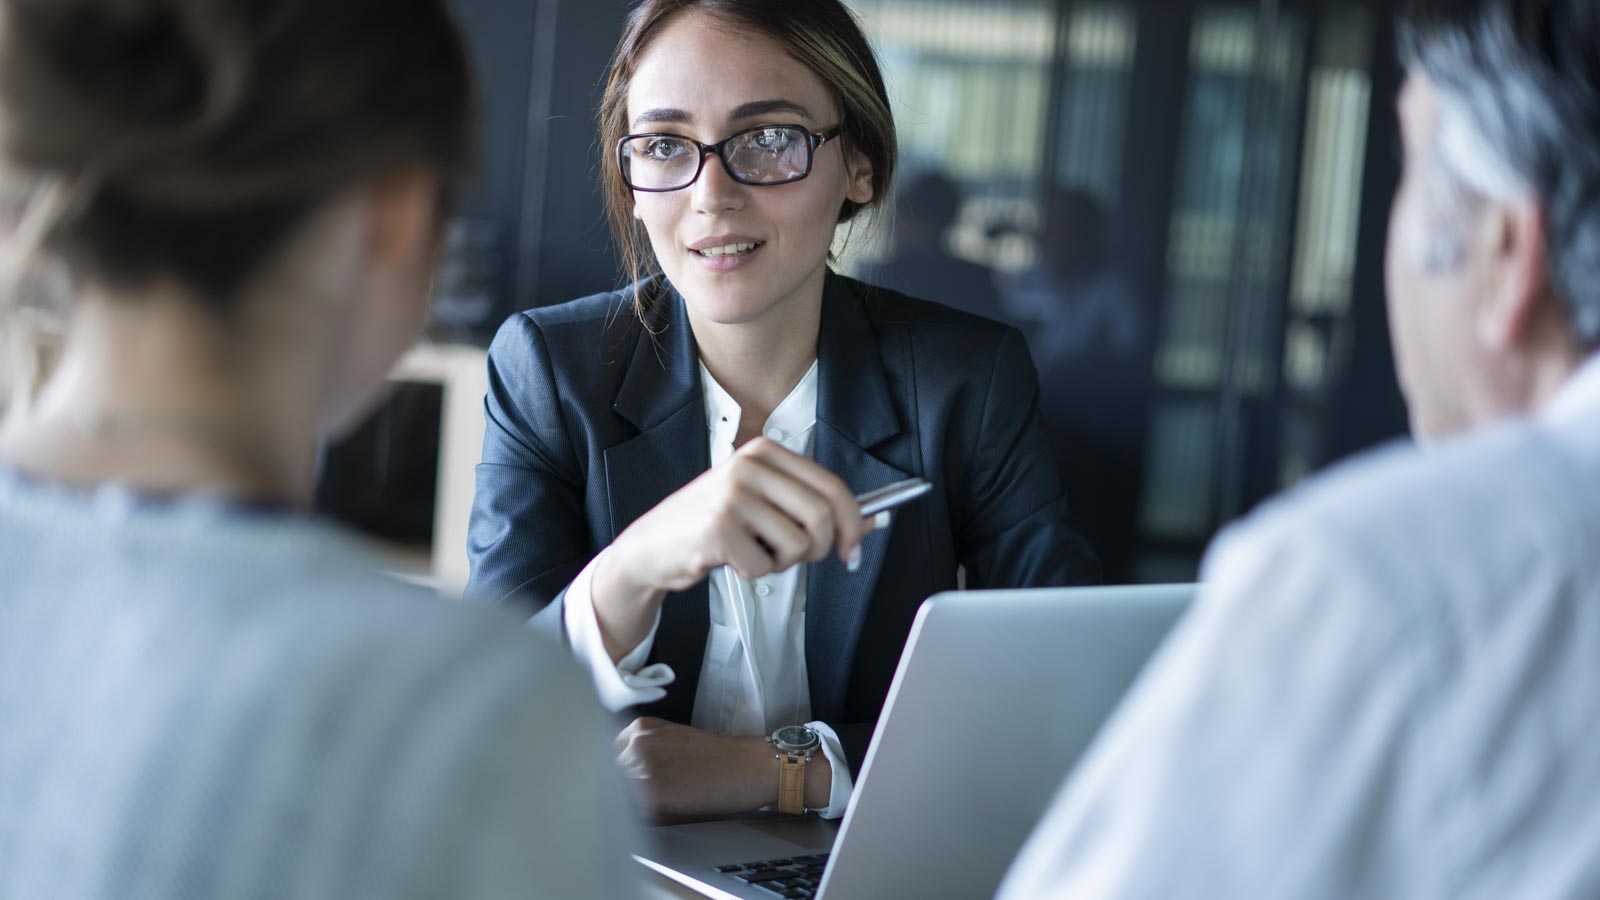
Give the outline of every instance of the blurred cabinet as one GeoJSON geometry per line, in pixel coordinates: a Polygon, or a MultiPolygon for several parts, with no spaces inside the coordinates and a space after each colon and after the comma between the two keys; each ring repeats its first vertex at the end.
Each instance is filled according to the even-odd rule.
{"type": "Polygon", "coordinates": [[[484,428],[483,400],[487,390],[486,351],[476,346],[422,344],[410,351],[391,372],[389,392],[367,420],[348,437],[324,449],[319,468],[318,511],[366,533],[393,554],[393,571],[450,595],[458,595],[468,580],[467,533],[484,428]]]}
{"type": "Polygon", "coordinates": [[[441,393],[436,439],[437,465],[434,487],[434,510],[429,569],[438,589],[454,594],[464,589],[470,573],[466,554],[468,525],[475,488],[475,470],[481,455],[485,424],[483,403],[488,388],[486,351],[478,347],[461,345],[421,345],[402,359],[390,379],[399,382],[437,385],[441,393]]]}
{"type": "MultiPolygon", "coordinates": [[[[1371,124],[1391,113],[1374,109],[1374,58],[1385,52],[1375,9],[1349,4],[1265,4],[1259,9],[1203,5],[1196,8],[1190,25],[1189,70],[1168,243],[1142,520],[1152,579],[1190,573],[1199,550],[1215,531],[1265,497],[1301,479],[1336,457],[1329,436],[1336,426],[1333,399],[1348,387],[1356,302],[1382,309],[1381,265],[1357,276],[1358,259],[1382,259],[1383,228],[1359,231],[1363,209],[1387,209],[1390,186],[1386,173],[1367,173],[1371,124]]],[[[1387,357],[1361,361],[1386,370],[1387,357]]],[[[1398,433],[1405,421],[1397,418],[1388,426],[1398,433]]]]}

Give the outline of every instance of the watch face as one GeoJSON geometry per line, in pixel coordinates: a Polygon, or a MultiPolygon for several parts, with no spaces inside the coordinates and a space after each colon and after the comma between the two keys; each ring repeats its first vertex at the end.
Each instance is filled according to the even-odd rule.
{"type": "Polygon", "coordinates": [[[815,732],[805,726],[786,726],[777,730],[774,736],[775,742],[792,747],[805,747],[817,743],[819,739],[815,732]]]}

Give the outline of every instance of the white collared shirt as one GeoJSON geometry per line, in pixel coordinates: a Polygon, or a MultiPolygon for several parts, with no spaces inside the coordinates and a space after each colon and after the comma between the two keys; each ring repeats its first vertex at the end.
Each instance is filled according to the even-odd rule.
{"type": "Polygon", "coordinates": [[[1427,448],[1385,450],[1317,478],[1228,532],[1209,553],[1198,601],[1078,767],[1010,871],[1001,898],[1293,897],[1298,898],[1591,898],[1600,896],[1600,483],[1600,361],[1591,361],[1538,416],[1509,422],[1427,448]]]}
{"type": "MultiPolygon", "coordinates": [[[[812,721],[805,651],[806,566],[799,565],[755,580],[744,579],[729,567],[717,567],[708,577],[710,624],[691,725],[715,734],[767,736],[781,726],[804,723],[819,733],[833,775],[829,805],[820,813],[826,819],[843,815],[854,783],[837,734],[825,723],[812,721]]],[[[592,671],[602,704],[613,712],[661,699],[676,675],[668,665],[646,665],[660,621],[660,612],[645,639],[618,663],[613,663],[601,637],[591,595],[592,572],[599,555],[574,580],[564,596],[563,623],[575,653],[592,671]]],[[[813,456],[819,367],[815,363],[767,419],[762,433],[787,449],[808,458],[813,456]]],[[[701,371],[711,466],[722,465],[733,453],[743,410],[702,364],[701,371]]]]}

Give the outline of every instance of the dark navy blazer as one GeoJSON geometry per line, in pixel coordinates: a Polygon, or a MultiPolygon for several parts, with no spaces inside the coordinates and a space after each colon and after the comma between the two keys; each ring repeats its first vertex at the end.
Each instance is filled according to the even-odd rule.
{"type": "MultiPolygon", "coordinates": [[[[835,557],[809,565],[805,645],[813,717],[834,727],[857,773],[916,612],[926,597],[956,587],[957,567],[965,567],[967,588],[1092,584],[1100,575],[1093,553],[1071,527],[1055,458],[1038,425],[1036,375],[1020,333],[999,323],[828,274],[820,324],[815,459],[860,492],[916,475],[933,481],[933,493],[896,511],[891,526],[864,539],[862,568],[852,575],[835,557]]],[[[696,347],[680,295],[658,278],[649,329],[630,311],[630,289],[516,314],[501,328],[490,350],[486,433],[469,533],[470,595],[525,604],[539,626],[560,634],[560,595],[582,568],[624,528],[709,467],[708,435],[696,347]]],[[[666,598],[650,661],[669,664],[677,675],[665,698],[636,712],[689,724],[709,630],[708,591],[703,584],[666,598]]]]}

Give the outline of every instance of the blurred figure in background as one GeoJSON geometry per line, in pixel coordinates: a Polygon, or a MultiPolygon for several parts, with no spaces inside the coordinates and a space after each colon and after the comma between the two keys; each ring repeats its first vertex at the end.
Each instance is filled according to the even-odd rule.
{"type": "Polygon", "coordinates": [[[892,228],[893,252],[866,275],[868,282],[915,297],[932,300],[974,314],[997,320],[1002,317],[990,268],[953,255],[947,248],[948,235],[959,219],[962,197],[958,183],[940,172],[926,172],[911,179],[896,191],[892,228]]]}
{"type": "Polygon", "coordinates": [[[1411,4],[1399,28],[1408,77],[1399,104],[1406,158],[1391,218],[1387,256],[1389,308],[1398,366],[1416,434],[1431,446],[1383,450],[1296,490],[1223,537],[1208,559],[1200,600],[1076,772],[1011,871],[1003,897],[1593,898],[1600,889],[1600,553],[1600,204],[1600,9],[1590,0],[1429,0],[1411,4]]]}
{"type": "Polygon", "coordinates": [[[1148,308],[1113,263],[1107,245],[1105,212],[1100,202],[1089,192],[1073,188],[1054,188],[1047,200],[1045,226],[1038,239],[1038,264],[1009,282],[1001,294],[1007,320],[1022,328],[1040,372],[1042,423],[1061,460],[1062,473],[1077,521],[1099,553],[1108,584],[1133,581],[1146,418],[1151,388],[1152,330],[1148,308]]]}
{"type": "Polygon", "coordinates": [[[64,312],[63,355],[37,403],[12,410],[0,442],[0,897],[616,897],[628,894],[620,779],[613,779],[599,714],[576,667],[507,618],[448,606],[372,573],[378,559],[351,536],[304,521],[317,442],[355,422],[422,324],[442,226],[473,157],[474,99],[464,47],[442,0],[5,0],[0,6],[0,184],[20,214],[4,231],[9,262],[59,266],[73,294],[64,312]]]}
{"type": "Polygon", "coordinates": [[[1045,226],[1039,238],[1039,264],[1015,278],[1004,293],[1005,307],[1011,318],[1028,324],[1030,346],[1037,358],[1062,361],[1099,353],[1118,359],[1129,359],[1147,350],[1150,340],[1149,314],[1113,263],[1107,245],[1105,211],[1100,201],[1087,191],[1074,188],[1054,188],[1047,200],[1045,226]]]}

